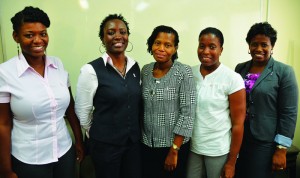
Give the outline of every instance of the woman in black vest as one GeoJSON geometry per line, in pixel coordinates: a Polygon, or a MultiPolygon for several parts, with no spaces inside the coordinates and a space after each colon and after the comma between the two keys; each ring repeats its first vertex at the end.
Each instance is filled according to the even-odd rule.
{"type": "MultiPolygon", "coordinates": [[[[141,178],[140,171],[140,147],[139,143],[140,137],[139,118],[141,102],[140,73],[140,69],[136,61],[124,54],[128,44],[129,30],[128,24],[122,15],[113,14],[108,16],[101,22],[99,36],[103,46],[106,50],[101,57],[87,64],[82,67],[78,81],[75,109],[81,124],[89,138],[89,152],[95,167],[96,177],[107,178],[141,178]]],[[[132,44],[128,50],[132,51],[132,44]]]]}

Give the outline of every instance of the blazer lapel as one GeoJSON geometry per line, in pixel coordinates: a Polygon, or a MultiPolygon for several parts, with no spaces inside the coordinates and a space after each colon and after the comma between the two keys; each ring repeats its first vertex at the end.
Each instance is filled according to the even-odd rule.
{"type": "Polygon", "coordinates": [[[245,63],[243,67],[241,67],[239,74],[240,72],[240,74],[243,78],[244,79],[246,78],[244,77],[248,74],[252,61],[249,61],[245,63]]]}
{"type": "Polygon", "coordinates": [[[274,60],[272,57],[269,59],[269,61],[267,65],[263,71],[260,76],[256,81],[251,91],[251,92],[264,80],[267,76],[273,72],[273,68],[274,60]]]}

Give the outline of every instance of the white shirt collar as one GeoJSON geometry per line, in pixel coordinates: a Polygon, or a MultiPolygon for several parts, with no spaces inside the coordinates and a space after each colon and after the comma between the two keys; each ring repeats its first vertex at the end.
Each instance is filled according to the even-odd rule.
{"type": "MultiPolygon", "coordinates": [[[[102,56],[104,63],[105,67],[108,62],[112,67],[113,65],[114,67],[113,62],[110,56],[105,52],[105,54],[104,52],[102,56]]],[[[135,60],[128,56],[126,56],[127,60],[127,67],[126,72],[130,70],[129,69],[137,62],[135,60]]]]}
{"type": "MultiPolygon", "coordinates": [[[[18,76],[19,77],[21,77],[22,73],[23,75],[25,71],[31,68],[32,70],[32,68],[28,63],[23,54],[21,53],[18,57],[18,59],[16,61],[18,76]]],[[[46,55],[45,63],[46,61],[45,66],[45,68],[50,67],[52,67],[56,69],[59,67],[52,61],[54,60],[49,59],[46,55]]]]}

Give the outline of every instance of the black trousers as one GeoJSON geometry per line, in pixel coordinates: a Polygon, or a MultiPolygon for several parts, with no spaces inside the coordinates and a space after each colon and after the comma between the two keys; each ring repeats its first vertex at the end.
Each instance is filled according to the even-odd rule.
{"type": "Polygon", "coordinates": [[[142,164],[143,168],[142,170],[143,178],[185,178],[186,176],[187,165],[187,161],[189,150],[190,145],[189,142],[187,143],[182,145],[178,153],[178,159],[177,166],[175,170],[170,172],[164,169],[164,163],[170,149],[170,147],[154,148],[149,147],[143,144],[142,145],[142,164]]]}
{"type": "Polygon", "coordinates": [[[114,145],[97,141],[93,139],[89,139],[89,153],[92,159],[95,169],[96,178],[141,178],[141,163],[140,144],[139,142],[135,143],[128,141],[126,145],[114,145]]]}
{"type": "Polygon", "coordinates": [[[275,146],[274,142],[265,142],[255,139],[251,133],[249,122],[250,121],[246,121],[245,123],[243,140],[238,159],[237,158],[236,169],[236,173],[235,177],[238,178],[272,178],[274,177],[274,173],[272,171],[272,158],[275,150],[275,146]]]}
{"type": "Polygon", "coordinates": [[[13,156],[12,157],[12,164],[13,170],[18,176],[18,178],[75,178],[75,160],[76,158],[74,146],[72,146],[67,152],[67,153],[60,158],[59,157],[58,162],[48,163],[50,164],[38,165],[33,165],[24,163],[20,161],[13,156]]]}

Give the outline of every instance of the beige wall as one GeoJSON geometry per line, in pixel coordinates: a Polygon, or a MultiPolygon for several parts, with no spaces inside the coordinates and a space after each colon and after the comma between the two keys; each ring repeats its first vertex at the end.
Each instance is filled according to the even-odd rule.
{"type": "Polygon", "coordinates": [[[224,33],[225,39],[224,49],[221,61],[233,68],[238,61],[243,61],[249,58],[247,51],[247,46],[244,39],[247,31],[254,22],[260,21],[261,15],[261,4],[260,0],[229,0],[225,1],[215,0],[208,1],[204,0],[123,0],[116,1],[106,0],[47,0],[0,0],[0,20],[2,31],[1,35],[4,42],[4,55],[5,61],[16,54],[16,45],[11,36],[12,30],[10,19],[15,13],[28,5],[38,6],[49,14],[51,25],[48,30],[50,38],[50,42],[47,51],[47,55],[54,55],[60,57],[65,65],[70,74],[73,90],[75,92],[77,79],[80,67],[84,64],[100,56],[99,48],[100,42],[98,35],[100,23],[105,16],[112,13],[122,13],[128,21],[131,33],[130,40],[134,46],[133,51],[128,54],[139,62],[141,66],[154,60],[146,51],[146,41],[155,26],[163,24],[171,26],[177,30],[180,38],[179,49],[179,60],[185,63],[192,65],[198,64],[198,60],[196,52],[199,31],[206,27],[213,26],[218,28],[224,33]],[[85,8],[84,4],[89,4],[88,8],[85,8]]]}
{"type": "Polygon", "coordinates": [[[2,45],[3,45],[2,41],[1,30],[1,23],[0,25],[0,63],[4,62],[4,58],[3,49],[2,45]]]}
{"type": "MultiPolygon", "coordinates": [[[[17,52],[16,45],[11,36],[12,32],[12,27],[10,19],[16,12],[29,5],[37,6],[47,12],[51,21],[51,25],[49,29],[50,42],[46,54],[60,57],[70,74],[73,91],[75,91],[80,68],[84,64],[101,55],[99,51],[100,41],[97,36],[101,20],[107,15],[111,13],[122,13],[129,22],[131,34],[130,39],[134,46],[133,51],[127,54],[139,61],[141,66],[154,60],[146,51],[146,41],[155,26],[163,24],[173,26],[179,33],[180,38],[179,49],[179,60],[190,65],[194,65],[198,63],[196,52],[198,35],[201,29],[210,26],[218,27],[224,34],[225,38],[224,50],[221,59],[222,62],[232,68],[239,62],[250,59],[245,39],[247,31],[253,23],[268,19],[271,24],[278,30],[278,39],[274,51],[274,56],[276,59],[292,65],[295,69],[299,81],[300,75],[295,66],[299,66],[300,52],[300,40],[299,36],[300,26],[300,0],[228,0],[224,1],[218,0],[163,0],[121,0],[117,1],[105,0],[35,0],[0,0],[0,16],[1,38],[2,42],[0,46],[0,63],[16,55],[17,52]]],[[[300,148],[300,121],[298,121],[294,142],[300,148]]]]}

